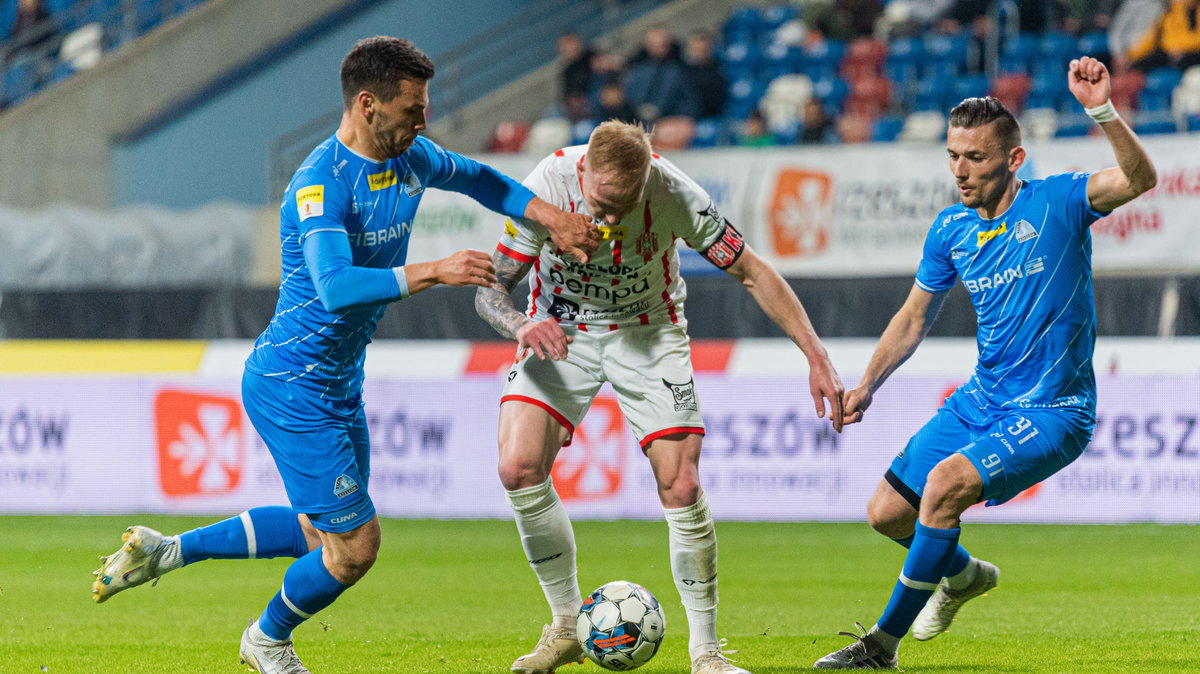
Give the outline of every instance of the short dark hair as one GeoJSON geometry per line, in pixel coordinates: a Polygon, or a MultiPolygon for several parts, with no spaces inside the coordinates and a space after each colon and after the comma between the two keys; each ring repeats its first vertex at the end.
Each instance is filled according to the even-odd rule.
{"type": "Polygon", "coordinates": [[[988,96],[965,99],[950,111],[949,126],[970,129],[994,123],[996,135],[1003,149],[1008,150],[1021,145],[1021,133],[1019,124],[1010,111],[996,98],[988,96]]]}
{"type": "Polygon", "coordinates": [[[358,40],[342,62],[340,73],[344,106],[350,108],[357,94],[364,90],[371,92],[383,102],[391,101],[399,92],[399,81],[404,79],[424,82],[434,77],[434,66],[431,60],[408,40],[385,36],[376,36],[358,40]]]}

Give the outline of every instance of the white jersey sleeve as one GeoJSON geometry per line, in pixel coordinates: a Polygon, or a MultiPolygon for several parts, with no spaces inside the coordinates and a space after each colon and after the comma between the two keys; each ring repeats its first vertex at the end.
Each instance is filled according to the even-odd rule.
{"type": "MultiPolygon", "coordinates": [[[[538,223],[521,218],[509,218],[505,220],[504,228],[497,250],[506,256],[524,263],[531,264],[536,260],[543,246],[550,237],[546,229],[538,223]]],[[[522,183],[538,197],[551,204],[558,204],[563,200],[556,192],[555,186],[561,181],[554,181],[551,176],[555,171],[555,156],[551,155],[542,160],[522,183]]]]}
{"type": "Polygon", "coordinates": [[[666,159],[656,156],[654,163],[662,175],[664,188],[672,195],[671,203],[680,211],[671,220],[678,228],[674,235],[684,240],[687,245],[702,254],[717,267],[724,269],[732,265],[740,255],[745,245],[741,235],[719,212],[712,198],[691,178],[666,159]]]}

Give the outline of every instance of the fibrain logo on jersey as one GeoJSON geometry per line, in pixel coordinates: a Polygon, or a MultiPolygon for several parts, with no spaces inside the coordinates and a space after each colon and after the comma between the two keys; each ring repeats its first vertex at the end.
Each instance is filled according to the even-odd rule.
{"type": "Polygon", "coordinates": [[[803,257],[816,255],[827,248],[829,241],[829,232],[833,217],[833,182],[831,176],[825,173],[799,169],[785,168],[779,171],[768,217],[775,254],[781,257],[803,257]]]}
{"type": "Polygon", "coordinates": [[[246,450],[240,403],[235,398],[165,388],[156,395],[155,406],[160,482],[164,494],[173,497],[183,497],[224,494],[239,486],[245,462],[246,450]]]}
{"type": "Polygon", "coordinates": [[[575,430],[571,445],[562,449],[552,471],[552,477],[557,492],[564,501],[590,501],[614,497],[619,493],[633,437],[627,426],[616,399],[609,395],[601,395],[596,397],[586,417],[575,430]]]}

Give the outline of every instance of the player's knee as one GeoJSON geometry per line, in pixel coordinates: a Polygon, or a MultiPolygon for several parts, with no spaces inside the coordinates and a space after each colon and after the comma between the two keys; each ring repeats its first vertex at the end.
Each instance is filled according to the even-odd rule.
{"type": "Polygon", "coordinates": [[[907,513],[899,513],[894,509],[873,500],[868,504],[867,513],[868,524],[877,532],[889,538],[897,539],[906,537],[912,534],[914,526],[915,515],[907,513]]]}
{"type": "Polygon", "coordinates": [[[701,486],[697,475],[686,471],[667,478],[659,477],[659,492],[663,506],[669,508],[678,508],[685,507],[695,504],[699,499],[701,491],[701,486]]]}
{"type": "Polygon", "coordinates": [[[378,555],[378,546],[361,545],[347,547],[334,552],[330,571],[337,579],[346,584],[353,584],[362,578],[374,564],[378,555]]]}
{"type": "Polygon", "coordinates": [[[509,491],[536,486],[545,482],[549,477],[544,468],[539,462],[524,460],[514,457],[501,458],[498,467],[498,473],[503,487],[509,491]]]}
{"type": "Polygon", "coordinates": [[[925,512],[927,507],[936,512],[959,514],[978,500],[982,485],[978,475],[970,464],[966,464],[966,470],[958,463],[944,462],[940,463],[929,473],[924,491],[922,512],[925,512]]]}

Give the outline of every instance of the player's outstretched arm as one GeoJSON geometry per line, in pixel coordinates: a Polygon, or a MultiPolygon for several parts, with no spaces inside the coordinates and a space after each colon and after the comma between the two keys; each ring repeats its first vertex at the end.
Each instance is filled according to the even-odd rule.
{"type": "Polygon", "coordinates": [[[496,271],[495,278],[491,284],[483,286],[476,292],[475,306],[478,314],[501,335],[509,339],[515,339],[520,347],[529,347],[538,358],[544,360],[548,357],[558,361],[566,357],[568,344],[572,341],[553,318],[536,322],[521,314],[515,307],[511,294],[518,282],[527,275],[531,265],[514,260],[498,251],[492,255],[492,262],[496,271]]]}
{"type": "Polygon", "coordinates": [[[741,282],[762,309],[800,348],[808,360],[810,391],[815,403],[817,416],[826,417],[826,400],[828,404],[829,418],[839,433],[843,427],[842,399],[844,387],[803,306],[791,288],[778,272],[747,245],[738,258],[726,271],[741,282]]]}
{"type": "Polygon", "coordinates": [[[948,292],[931,293],[914,284],[910,294],[901,308],[893,317],[887,326],[860,382],[856,387],[846,392],[844,400],[845,423],[850,424],[859,422],[871,403],[873,395],[892,373],[912,355],[935,321],[948,292]]]}
{"type": "Polygon", "coordinates": [[[535,196],[527,205],[524,217],[540,224],[547,229],[554,244],[562,251],[573,256],[580,261],[586,263],[599,244],[599,231],[590,217],[577,213],[568,213],[535,196]]]}
{"type": "Polygon", "coordinates": [[[1117,113],[1110,100],[1111,80],[1104,64],[1093,58],[1085,56],[1071,61],[1068,72],[1068,85],[1071,92],[1094,120],[1098,122],[1108,138],[1118,162],[1118,166],[1094,173],[1089,179],[1087,193],[1091,208],[1101,212],[1109,212],[1154,187],[1157,179],[1155,168],[1134,132],[1117,113]]]}
{"type": "Polygon", "coordinates": [[[404,269],[410,296],[435,285],[465,286],[472,285],[487,287],[496,281],[496,270],[487,253],[477,250],[467,249],[458,251],[444,259],[405,265],[404,269]]]}

